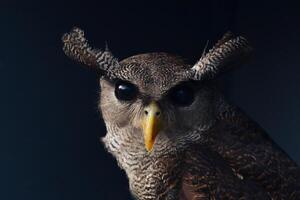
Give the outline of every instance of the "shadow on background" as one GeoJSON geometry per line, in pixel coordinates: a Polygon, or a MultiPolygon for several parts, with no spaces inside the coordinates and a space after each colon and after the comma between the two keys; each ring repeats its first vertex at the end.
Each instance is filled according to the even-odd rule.
{"type": "Polygon", "coordinates": [[[62,52],[61,36],[75,25],[84,29],[91,43],[98,47],[104,47],[107,41],[114,55],[121,59],[141,52],[165,51],[181,55],[193,62],[199,58],[208,39],[211,44],[229,29],[236,33],[246,35],[256,49],[253,61],[242,68],[227,75],[224,79],[224,90],[229,99],[241,107],[270,133],[272,138],[299,163],[300,159],[299,145],[300,83],[299,38],[300,32],[298,6],[285,3],[265,2],[257,0],[247,1],[228,0],[225,4],[222,0],[202,1],[129,1],[67,1],[49,0],[45,1],[8,2],[0,1],[0,82],[1,96],[0,100],[1,134],[0,199],[7,200],[23,199],[28,200],[130,199],[127,180],[125,174],[119,170],[115,161],[104,149],[99,140],[105,133],[105,128],[97,110],[98,82],[94,73],[70,61],[62,52]]]}

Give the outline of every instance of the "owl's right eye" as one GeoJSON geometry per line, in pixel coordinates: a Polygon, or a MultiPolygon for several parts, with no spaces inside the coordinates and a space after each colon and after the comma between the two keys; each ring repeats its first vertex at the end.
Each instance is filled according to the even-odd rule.
{"type": "Polygon", "coordinates": [[[124,101],[129,101],[134,99],[135,98],[136,98],[138,91],[135,85],[132,84],[128,82],[124,81],[118,81],[115,86],[115,95],[117,98],[118,99],[124,101]]]}

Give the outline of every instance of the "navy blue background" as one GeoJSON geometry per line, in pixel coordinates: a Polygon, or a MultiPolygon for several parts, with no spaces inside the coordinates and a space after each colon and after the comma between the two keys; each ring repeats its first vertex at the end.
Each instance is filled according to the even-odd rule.
{"type": "Polygon", "coordinates": [[[255,48],[255,55],[250,63],[224,77],[224,88],[226,95],[266,129],[274,140],[296,161],[300,163],[299,131],[300,97],[299,86],[300,82],[299,39],[300,31],[298,5],[284,2],[254,0],[248,1],[229,0],[225,2],[220,0],[200,1],[104,1],[49,0],[45,1],[1,1],[0,6],[0,135],[0,200],[15,200],[19,199],[30,200],[130,199],[126,176],[117,166],[115,161],[104,149],[99,140],[105,133],[105,128],[97,110],[98,88],[98,80],[94,73],[70,61],[61,50],[61,36],[75,25],[83,28],[92,44],[100,48],[107,42],[114,55],[121,59],[141,52],[163,51],[172,52],[183,56],[194,62],[199,58],[207,40],[212,43],[228,30],[247,36],[255,48]]]}

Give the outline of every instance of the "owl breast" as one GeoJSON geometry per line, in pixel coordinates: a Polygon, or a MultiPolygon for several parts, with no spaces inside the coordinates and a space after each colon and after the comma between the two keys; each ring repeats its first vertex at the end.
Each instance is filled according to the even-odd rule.
{"type": "Polygon", "coordinates": [[[136,198],[142,200],[158,199],[165,200],[173,200],[178,199],[179,192],[180,186],[180,180],[182,165],[178,155],[172,154],[174,155],[162,156],[158,158],[147,157],[145,157],[143,161],[139,163],[139,167],[135,170],[128,174],[129,178],[130,188],[136,198]]]}

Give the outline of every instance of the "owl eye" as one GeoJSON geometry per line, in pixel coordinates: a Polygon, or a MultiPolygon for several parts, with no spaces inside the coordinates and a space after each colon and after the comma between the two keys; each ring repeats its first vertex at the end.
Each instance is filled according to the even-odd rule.
{"type": "Polygon", "coordinates": [[[194,101],[194,91],[190,86],[186,85],[180,85],[171,90],[171,91],[169,94],[170,99],[175,105],[183,107],[188,106],[194,101]]]}
{"type": "Polygon", "coordinates": [[[128,82],[122,81],[117,81],[116,85],[115,86],[115,95],[119,100],[128,101],[133,100],[137,95],[137,90],[136,86],[128,82]]]}

